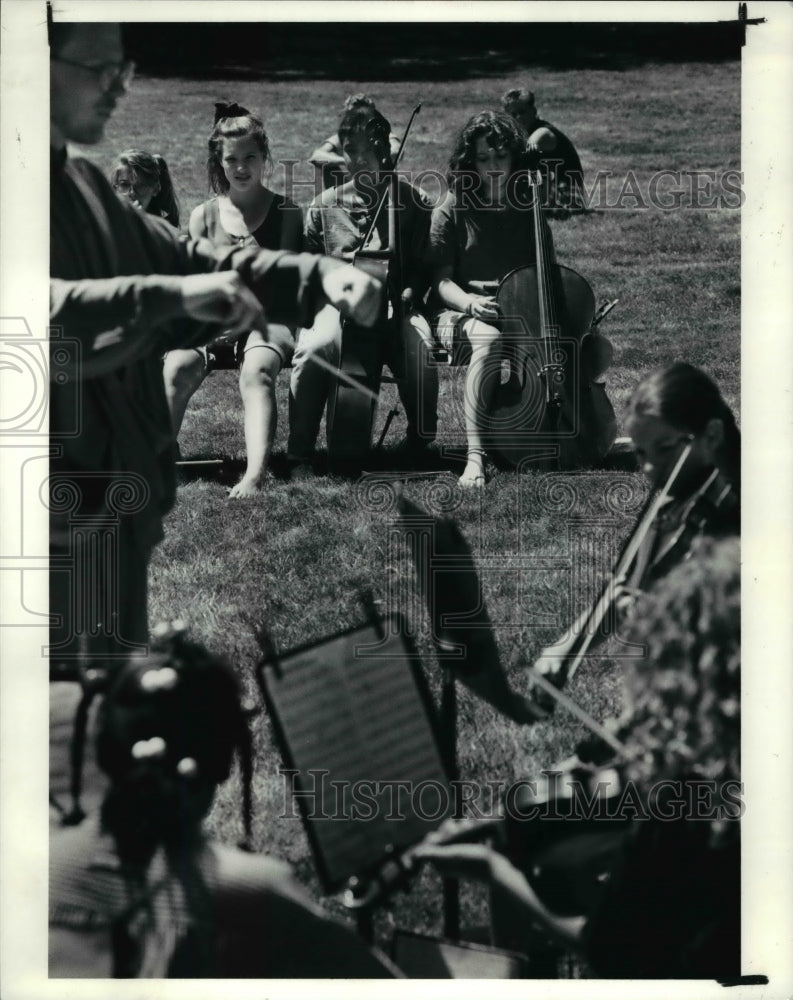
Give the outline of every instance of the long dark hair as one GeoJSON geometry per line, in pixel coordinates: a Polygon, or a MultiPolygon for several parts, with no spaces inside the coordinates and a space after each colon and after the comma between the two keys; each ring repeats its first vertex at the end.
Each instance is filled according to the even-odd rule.
{"type": "Polygon", "coordinates": [[[194,850],[200,842],[200,826],[217,785],[229,776],[235,751],[239,751],[242,769],[245,834],[250,832],[251,792],[251,758],[250,737],[234,673],[225,662],[185,637],[181,627],[162,627],[146,661],[132,661],[113,681],[102,705],[97,736],[97,762],[112,781],[100,811],[103,829],[111,835],[127,878],[130,897],[139,901],[120,916],[113,931],[114,976],[134,976],[140,956],[134,942],[133,919],[152,905],[142,876],[160,847],[164,852],[170,873],[179,881],[195,928],[190,944],[205,968],[211,966],[212,942],[210,898],[194,850]]]}
{"type": "Polygon", "coordinates": [[[678,362],[650,374],[638,385],[629,403],[629,415],[657,417],[680,431],[697,435],[703,432],[712,418],[721,420],[724,430],[722,454],[718,456],[718,466],[738,489],[740,484],[741,439],[734,415],[711,378],[699,369],[687,363],[678,362]]]}
{"type": "Polygon", "coordinates": [[[479,180],[475,162],[477,138],[484,137],[492,147],[507,149],[512,157],[512,175],[528,167],[527,143],[528,138],[522,126],[511,116],[505,113],[489,111],[482,111],[469,119],[458,135],[448,164],[447,179],[452,191],[456,194],[473,190],[478,186],[479,180]]]}
{"type": "Polygon", "coordinates": [[[231,187],[222,169],[223,139],[236,139],[250,136],[254,139],[267,165],[272,166],[269,141],[262,120],[247,109],[235,103],[230,104],[216,103],[215,110],[214,127],[208,141],[207,171],[209,187],[216,194],[225,194],[231,187]]]}
{"type": "Polygon", "coordinates": [[[180,210],[169,169],[166,160],[160,155],[137,149],[129,149],[120,154],[111,173],[111,182],[115,183],[120,169],[127,168],[151,185],[158,184],[159,190],[153,197],[146,210],[148,214],[153,214],[164,218],[176,228],[179,229],[180,210]]]}
{"type": "Polygon", "coordinates": [[[358,102],[353,104],[342,116],[338,129],[339,142],[342,146],[347,138],[356,134],[361,134],[365,136],[383,166],[387,167],[391,165],[391,158],[389,138],[391,131],[390,122],[375,108],[373,103],[358,102]]]}

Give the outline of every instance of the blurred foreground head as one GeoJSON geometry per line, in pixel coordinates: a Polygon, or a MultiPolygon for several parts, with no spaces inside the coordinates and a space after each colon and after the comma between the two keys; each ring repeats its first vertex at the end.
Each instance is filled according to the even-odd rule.
{"type": "Polygon", "coordinates": [[[112,782],[101,813],[104,826],[114,836],[121,856],[132,862],[146,863],[159,845],[174,847],[194,839],[217,786],[229,776],[235,749],[241,749],[245,774],[249,772],[249,736],[236,678],[229,666],[202,646],[187,639],[179,623],[161,627],[146,661],[131,661],[114,680],[103,702],[97,741],[97,760],[112,782]]]}
{"type": "Polygon", "coordinates": [[[629,638],[646,646],[644,659],[626,661],[625,680],[630,721],[627,744],[635,759],[628,765],[628,776],[646,786],[665,779],[681,780],[691,775],[718,783],[740,780],[740,543],[736,537],[727,540],[702,542],[692,557],[675,569],[636,605],[629,638]]]}
{"type": "Polygon", "coordinates": [[[119,24],[109,23],[71,23],[55,22],[49,25],[50,53],[50,105],[51,145],[60,149],[66,141],[88,144],[98,143],[102,139],[106,125],[113,113],[118,99],[127,89],[134,73],[134,64],[125,61],[119,24]]]}

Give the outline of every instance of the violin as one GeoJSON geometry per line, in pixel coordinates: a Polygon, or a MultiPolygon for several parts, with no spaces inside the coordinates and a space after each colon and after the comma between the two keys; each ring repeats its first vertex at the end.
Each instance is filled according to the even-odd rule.
{"type": "Polygon", "coordinates": [[[370,449],[384,360],[383,333],[390,323],[397,329],[401,328],[404,311],[400,228],[397,224],[398,188],[397,167],[414,120],[421,108],[420,103],[412,113],[396,156],[386,175],[387,181],[360,249],[353,255],[353,264],[379,280],[386,290],[380,314],[371,329],[363,328],[348,320],[343,321],[339,374],[331,388],[327,406],[326,427],[328,452],[331,462],[352,462],[362,459],[370,449]],[[387,246],[375,250],[367,248],[376,228],[382,208],[388,202],[387,246]]]}
{"type": "MultiPolygon", "coordinates": [[[[590,649],[595,638],[603,634],[602,627],[616,610],[626,587],[631,591],[645,588],[650,581],[660,577],[685,557],[697,537],[714,532],[721,525],[726,534],[739,528],[739,499],[736,491],[727,477],[715,466],[704,481],[685,502],[676,506],[674,524],[664,525],[674,485],[684,468],[693,446],[690,439],[660,490],[649,498],[635,528],[624,545],[615,565],[597,601],[573,627],[573,639],[562,655],[559,672],[549,679],[531,667],[530,678],[547,694],[551,694],[550,686],[560,688],[574,676],[590,649]],[[664,526],[668,529],[661,537],[659,533],[664,526]]],[[[552,710],[552,704],[540,697],[538,701],[543,708],[552,710]]]]}
{"type": "Polygon", "coordinates": [[[529,170],[528,179],[532,194],[533,229],[536,251],[536,265],[517,268],[500,280],[495,296],[502,318],[501,329],[512,351],[509,361],[509,377],[497,387],[488,421],[488,449],[515,467],[528,462],[545,469],[562,470],[595,466],[601,461],[616,437],[616,414],[597,379],[609,368],[614,351],[609,341],[593,331],[596,319],[594,294],[588,282],[572,269],[554,264],[541,208],[541,171],[529,170]]]}

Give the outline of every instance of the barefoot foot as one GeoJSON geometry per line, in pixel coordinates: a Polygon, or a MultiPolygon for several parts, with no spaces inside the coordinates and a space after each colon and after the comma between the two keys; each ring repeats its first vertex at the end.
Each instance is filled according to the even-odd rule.
{"type": "Polygon", "coordinates": [[[467,463],[463,472],[458,481],[461,486],[468,488],[483,488],[486,484],[486,478],[484,466],[484,460],[482,454],[472,454],[468,456],[467,463]]]}
{"type": "Polygon", "coordinates": [[[264,480],[257,477],[250,477],[246,475],[229,492],[228,499],[237,499],[254,497],[264,490],[264,480]]]}

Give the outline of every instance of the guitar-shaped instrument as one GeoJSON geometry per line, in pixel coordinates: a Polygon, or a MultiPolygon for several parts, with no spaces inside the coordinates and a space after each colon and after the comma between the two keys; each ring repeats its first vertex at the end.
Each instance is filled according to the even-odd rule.
{"type": "Polygon", "coordinates": [[[596,466],[605,455],[617,434],[614,412],[601,386],[594,382],[610,366],[613,350],[609,341],[592,331],[606,311],[596,317],[594,293],[588,282],[572,269],[555,264],[550,244],[549,232],[541,208],[541,171],[529,170],[528,181],[532,194],[532,221],[537,264],[514,269],[499,282],[495,293],[502,319],[500,325],[511,351],[505,360],[509,362],[509,377],[497,387],[487,423],[488,449],[516,467],[529,462],[535,467],[557,470],[596,466]]]}

